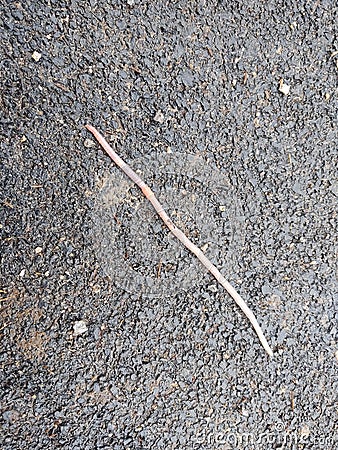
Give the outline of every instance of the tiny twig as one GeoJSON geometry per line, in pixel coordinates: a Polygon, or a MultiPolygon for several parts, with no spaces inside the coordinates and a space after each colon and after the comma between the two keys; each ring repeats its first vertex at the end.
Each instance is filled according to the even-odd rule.
{"type": "Polygon", "coordinates": [[[261,343],[268,354],[272,357],[273,353],[253,313],[242,298],[227,280],[223,277],[219,271],[196,245],[172,222],[150,188],[142,180],[116,153],[99,132],[95,128],[90,125],[85,126],[94,136],[110,157],[124,172],[142,191],[145,196],[151,203],[157,213],[169,229],[185,246],[189,250],[193,253],[216,279],[227,291],[244,313],[251,323],[257,334],[261,343]]]}

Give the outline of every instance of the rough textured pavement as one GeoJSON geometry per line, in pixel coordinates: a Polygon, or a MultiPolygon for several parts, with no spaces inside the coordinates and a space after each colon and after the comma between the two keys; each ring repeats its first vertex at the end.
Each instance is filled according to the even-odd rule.
{"type": "Polygon", "coordinates": [[[335,308],[337,297],[337,54],[336,2],[323,0],[246,2],[204,1],[153,2],[127,1],[1,1],[1,231],[1,449],[7,449],[288,449],[334,449],[336,442],[337,350],[335,308]],[[230,298],[167,231],[137,189],[114,167],[83,126],[88,122],[97,127],[155,191],[176,223],[199,245],[240,292],[256,314],[274,350],[274,359],[267,357],[249,323],[230,298]]]}

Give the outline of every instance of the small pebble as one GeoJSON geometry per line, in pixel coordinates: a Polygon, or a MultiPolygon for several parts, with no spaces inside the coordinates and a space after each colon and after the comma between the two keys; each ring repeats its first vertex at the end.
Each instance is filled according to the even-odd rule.
{"type": "Polygon", "coordinates": [[[201,245],[201,250],[204,252],[208,249],[209,245],[209,243],[205,243],[202,247],[201,245]]]}
{"type": "Polygon", "coordinates": [[[290,90],[290,86],[284,83],[283,79],[281,79],[279,83],[279,91],[283,93],[284,95],[288,95],[290,90]]]}
{"type": "Polygon", "coordinates": [[[310,429],[308,425],[305,425],[301,428],[300,433],[301,437],[303,438],[307,438],[310,434],[310,429]]]}
{"type": "Polygon", "coordinates": [[[86,321],[82,320],[75,322],[73,326],[73,332],[74,330],[73,336],[76,337],[88,331],[87,325],[86,321]]]}
{"type": "Polygon", "coordinates": [[[34,51],[32,55],[32,58],[37,62],[41,59],[42,55],[43,54],[38,53],[40,52],[34,51]]]}
{"type": "Polygon", "coordinates": [[[164,117],[163,113],[159,110],[159,112],[158,110],[154,117],[154,121],[159,122],[157,123],[163,124],[164,122],[164,117]]]}
{"type": "Polygon", "coordinates": [[[92,140],[88,138],[86,140],[85,138],[84,145],[87,148],[91,148],[96,146],[95,142],[92,140]]]}

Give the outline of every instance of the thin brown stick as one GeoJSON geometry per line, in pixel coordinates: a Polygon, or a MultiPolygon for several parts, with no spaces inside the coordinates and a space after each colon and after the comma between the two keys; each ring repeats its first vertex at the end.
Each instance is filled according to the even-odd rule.
{"type": "Polygon", "coordinates": [[[272,357],[273,353],[253,313],[242,298],[227,280],[223,277],[219,271],[196,245],[172,222],[157,199],[152,191],[132,169],[121,159],[98,131],[90,125],[85,126],[94,136],[110,157],[124,172],[133,182],[139,186],[145,196],[151,203],[157,213],[172,233],[176,237],[182,242],[185,247],[193,253],[216,279],[227,291],[244,313],[251,323],[257,334],[261,343],[268,354],[272,357]]]}

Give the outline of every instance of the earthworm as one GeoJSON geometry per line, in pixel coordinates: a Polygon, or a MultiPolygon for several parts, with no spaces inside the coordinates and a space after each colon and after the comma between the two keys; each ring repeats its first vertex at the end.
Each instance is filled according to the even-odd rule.
{"type": "Polygon", "coordinates": [[[150,188],[137,174],[112,148],[101,134],[92,126],[87,124],[86,128],[92,133],[99,143],[115,163],[142,191],[144,195],[151,203],[157,213],[175,237],[191,252],[197,257],[206,268],[226,290],[237,304],[249,320],[257,334],[260,341],[269,356],[273,355],[272,349],[269,345],[255,316],[242,298],[228,281],[222,275],[219,271],[204,254],[171,220],[160,203],[155,196],[153,192],[150,188]]]}

